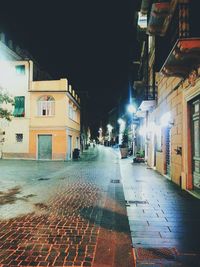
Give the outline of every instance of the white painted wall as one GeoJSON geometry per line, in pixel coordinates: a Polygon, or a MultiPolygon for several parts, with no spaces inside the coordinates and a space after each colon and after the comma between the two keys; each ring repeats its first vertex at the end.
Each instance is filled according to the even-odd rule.
{"type": "Polygon", "coordinates": [[[15,118],[10,122],[9,122],[7,126],[4,126],[5,136],[4,135],[5,141],[2,148],[3,148],[2,151],[8,153],[28,153],[29,151],[29,119],[19,118],[15,118]],[[23,135],[23,142],[17,142],[16,139],[16,133],[22,133],[23,135]]]}
{"type": "MultiPolygon", "coordinates": [[[[29,149],[29,131],[30,109],[30,95],[29,90],[30,78],[30,74],[32,71],[32,66],[31,62],[27,61],[0,61],[0,88],[14,98],[16,96],[25,96],[25,117],[19,118],[12,117],[10,122],[6,123],[5,120],[0,119],[0,127],[1,131],[5,131],[5,141],[2,147],[2,151],[8,153],[28,153],[29,149]],[[17,74],[15,67],[17,65],[25,65],[25,74],[17,74]],[[16,133],[23,133],[23,143],[16,143],[16,133]]],[[[15,109],[11,104],[5,106],[11,111],[15,109]]]]}

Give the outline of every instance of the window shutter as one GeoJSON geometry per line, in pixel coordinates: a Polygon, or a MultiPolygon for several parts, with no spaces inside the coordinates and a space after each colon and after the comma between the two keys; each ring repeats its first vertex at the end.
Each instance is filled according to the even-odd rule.
{"type": "Polygon", "coordinates": [[[15,105],[14,109],[13,116],[18,117],[24,117],[25,115],[25,97],[23,96],[18,96],[14,98],[15,100],[15,105]]]}

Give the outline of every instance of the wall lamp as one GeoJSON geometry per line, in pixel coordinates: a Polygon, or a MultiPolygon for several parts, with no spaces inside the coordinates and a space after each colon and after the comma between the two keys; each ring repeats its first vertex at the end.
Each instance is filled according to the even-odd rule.
{"type": "Polygon", "coordinates": [[[171,117],[171,113],[169,112],[167,112],[163,114],[160,120],[161,126],[164,127],[171,126],[171,128],[174,124],[174,123],[171,117]]]}

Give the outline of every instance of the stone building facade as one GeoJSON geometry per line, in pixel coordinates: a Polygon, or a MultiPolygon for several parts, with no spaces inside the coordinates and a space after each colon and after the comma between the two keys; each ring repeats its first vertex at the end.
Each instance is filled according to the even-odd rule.
{"type": "Polygon", "coordinates": [[[145,10],[140,11],[148,14],[148,22],[146,32],[149,36],[147,39],[148,45],[148,56],[145,63],[148,68],[148,72],[147,83],[143,89],[148,91],[154,86],[155,94],[153,99],[154,103],[151,106],[149,99],[143,99],[139,108],[143,113],[146,130],[145,135],[146,151],[146,156],[148,165],[167,177],[182,188],[196,194],[200,188],[200,131],[199,116],[200,86],[199,72],[200,60],[200,33],[195,26],[198,16],[197,7],[195,1],[184,0],[158,1],[148,5],[145,10]]]}

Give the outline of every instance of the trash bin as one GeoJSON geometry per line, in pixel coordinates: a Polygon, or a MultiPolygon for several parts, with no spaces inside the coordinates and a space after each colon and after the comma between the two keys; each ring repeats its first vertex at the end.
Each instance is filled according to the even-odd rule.
{"type": "Polygon", "coordinates": [[[78,159],[80,156],[80,150],[76,148],[75,148],[73,152],[73,159],[78,159]]]}

